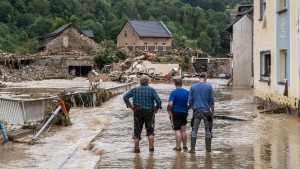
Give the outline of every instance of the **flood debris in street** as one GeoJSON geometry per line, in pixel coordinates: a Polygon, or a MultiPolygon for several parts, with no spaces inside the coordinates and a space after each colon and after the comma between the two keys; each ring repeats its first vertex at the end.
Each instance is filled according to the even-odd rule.
{"type": "Polygon", "coordinates": [[[289,108],[285,107],[281,107],[279,108],[269,110],[261,111],[260,112],[260,113],[271,114],[278,114],[285,113],[285,114],[289,111],[287,109],[289,108]]]}

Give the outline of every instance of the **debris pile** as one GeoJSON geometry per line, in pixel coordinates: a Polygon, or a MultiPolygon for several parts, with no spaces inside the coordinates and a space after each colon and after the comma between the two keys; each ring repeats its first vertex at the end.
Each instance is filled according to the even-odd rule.
{"type": "Polygon", "coordinates": [[[63,70],[57,66],[53,65],[53,62],[50,57],[48,57],[33,55],[20,56],[12,54],[7,54],[3,53],[5,54],[0,54],[0,81],[7,82],[17,82],[37,80],[56,78],[62,78],[67,79],[65,78],[70,78],[72,77],[68,74],[67,70],[63,70]]]}
{"type": "Polygon", "coordinates": [[[230,63],[230,59],[211,59],[210,63],[209,64],[208,72],[209,76],[216,78],[230,78],[231,76],[230,63]]]}
{"type": "Polygon", "coordinates": [[[130,57],[118,63],[113,63],[109,65],[104,66],[101,72],[102,74],[104,73],[110,76],[111,80],[114,81],[127,82],[127,83],[133,80],[136,81],[139,77],[141,75],[147,75],[154,80],[160,80],[164,81],[165,80],[169,81],[173,76],[176,76],[181,75],[181,66],[178,62],[176,63],[154,63],[150,61],[156,58],[156,54],[154,54],[137,50],[135,54],[139,55],[136,57],[130,57]]]}
{"type": "Polygon", "coordinates": [[[6,88],[7,86],[7,85],[0,83],[0,88],[6,88]]]}
{"type": "Polygon", "coordinates": [[[66,75],[60,70],[52,66],[33,65],[22,67],[24,68],[16,69],[10,69],[4,66],[1,66],[0,64],[0,81],[9,82],[18,82],[27,81],[38,80],[56,78],[65,78],[66,75]]]}

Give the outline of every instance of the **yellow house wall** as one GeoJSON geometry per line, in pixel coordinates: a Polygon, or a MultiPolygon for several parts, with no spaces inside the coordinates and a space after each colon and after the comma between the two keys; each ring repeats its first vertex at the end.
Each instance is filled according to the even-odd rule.
{"type": "MultiPolygon", "coordinates": [[[[289,96],[292,97],[300,99],[299,98],[299,87],[300,89],[299,77],[300,73],[299,68],[299,56],[300,58],[298,51],[299,47],[299,43],[297,46],[297,32],[299,35],[299,32],[297,30],[297,23],[299,24],[297,20],[297,5],[296,1],[300,2],[298,1],[300,0],[290,0],[289,3],[291,3],[290,6],[290,13],[291,11],[290,17],[291,21],[289,22],[291,23],[290,28],[291,35],[290,38],[290,50],[291,54],[290,56],[291,60],[290,62],[291,66],[290,75],[291,73],[291,78],[290,80],[291,86],[289,89],[289,96]]],[[[299,5],[298,3],[298,7],[299,9],[299,5]]]]}
{"type": "Polygon", "coordinates": [[[284,90],[284,85],[278,85],[277,78],[277,55],[276,42],[276,23],[277,7],[276,5],[277,1],[271,0],[266,0],[267,7],[265,14],[265,20],[259,21],[260,15],[260,0],[254,0],[254,45],[253,49],[254,65],[254,96],[258,97],[264,100],[271,101],[280,104],[288,105],[296,109],[298,100],[299,92],[299,77],[298,60],[299,56],[297,56],[296,52],[297,48],[296,43],[296,25],[295,27],[296,19],[296,1],[289,1],[291,6],[291,14],[290,29],[290,37],[285,38],[290,40],[290,75],[291,79],[289,83],[291,83],[289,89],[288,97],[283,96],[284,90]],[[271,80],[270,84],[260,81],[260,54],[264,51],[270,51],[271,55],[271,80]]]}

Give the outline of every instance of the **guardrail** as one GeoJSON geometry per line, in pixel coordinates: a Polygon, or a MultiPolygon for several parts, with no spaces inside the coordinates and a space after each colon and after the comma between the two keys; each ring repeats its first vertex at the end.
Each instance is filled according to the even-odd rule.
{"type": "MultiPolygon", "coordinates": [[[[52,97],[48,97],[36,99],[29,99],[4,97],[0,97],[0,120],[7,122],[9,124],[16,124],[20,125],[29,124],[34,124],[39,121],[43,120],[45,116],[45,111],[46,101],[51,99],[58,98],[54,96],[52,97]]],[[[136,82],[131,82],[133,83],[128,83],[123,85],[115,86],[116,87],[107,88],[104,90],[113,94],[119,94],[127,91],[132,89],[132,88],[136,86],[136,82]]],[[[96,97],[93,97],[93,104],[95,107],[95,101],[96,97]]]]}
{"type": "Polygon", "coordinates": [[[25,99],[7,98],[0,98],[0,120],[2,120],[8,123],[9,124],[17,124],[21,125],[26,124],[33,124],[44,119],[46,102],[47,100],[57,98],[55,97],[49,97],[47,98],[33,99],[23,100],[25,99]]]}
{"type": "Polygon", "coordinates": [[[104,89],[108,92],[111,92],[113,94],[119,94],[127,91],[130,90],[137,85],[136,82],[133,82],[129,83],[122,85],[114,87],[104,89]]]}

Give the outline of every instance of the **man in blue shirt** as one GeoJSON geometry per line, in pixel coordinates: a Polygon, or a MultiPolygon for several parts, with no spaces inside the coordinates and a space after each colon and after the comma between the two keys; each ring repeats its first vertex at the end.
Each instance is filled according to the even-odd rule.
{"type": "Polygon", "coordinates": [[[134,88],[128,92],[123,96],[123,99],[126,104],[127,108],[130,108],[134,113],[134,134],[133,138],[135,143],[134,153],[140,153],[139,144],[141,138],[141,134],[143,127],[144,123],[146,128],[149,144],[149,151],[153,152],[154,150],[154,128],[155,114],[157,113],[158,109],[161,109],[161,100],[157,94],[154,88],[148,86],[149,80],[150,79],[146,76],[142,76],[140,79],[140,86],[134,88]],[[132,96],[133,100],[133,105],[131,104],[129,100],[132,96]],[[156,107],[155,105],[154,101],[155,103],[156,101],[156,107]]]}
{"type": "Polygon", "coordinates": [[[168,114],[169,114],[172,125],[172,127],[175,131],[176,146],[173,150],[177,151],[181,151],[181,141],[183,146],[183,150],[186,151],[188,150],[187,145],[187,138],[186,129],[188,110],[188,106],[187,101],[188,103],[188,97],[189,93],[186,89],[182,88],[182,80],[181,78],[177,78],[173,80],[175,81],[174,82],[176,89],[171,92],[169,98],[169,102],[167,108],[168,114]]]}
{"type": "Polygon", "coordinates": [[[189,94],[188,101],[189,107],[192,107],[193,111],[193,117],[191,137],[191,146],[190,153],[195,153],[195,148],[198,129],[201,121],[203,119],[205,126],[205,137],[206,151],[209,152],[211,151],[212,125],[212,120],[214,113],[214,98],[212,86],[206,83],[207,77],[207,73],[205,72],[201,72],[199,76],[200,76],[200,82],[197,83],[192,86],[191,86],[189,94]]]}

